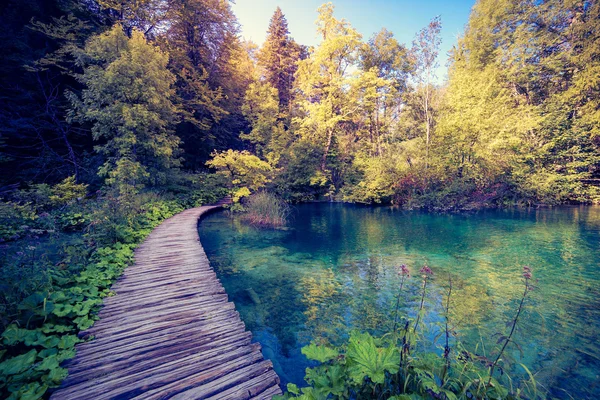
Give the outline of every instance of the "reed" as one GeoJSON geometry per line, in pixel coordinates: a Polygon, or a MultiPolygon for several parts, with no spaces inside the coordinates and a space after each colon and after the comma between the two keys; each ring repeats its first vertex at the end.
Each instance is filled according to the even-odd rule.
{"type": "Polygon", "coordinates": [[[288,204],[275,195],[267,192],[258,192],[250,197],[244,205],[244,212],[242,215],[242,219],[253,225],[264,227],[277,227],[285,225],[290,213],[290,208],[288,204]]]}

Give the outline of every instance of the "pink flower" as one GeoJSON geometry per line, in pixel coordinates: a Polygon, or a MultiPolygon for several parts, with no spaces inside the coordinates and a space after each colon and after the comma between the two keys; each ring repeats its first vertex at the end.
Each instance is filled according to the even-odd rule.
{"type": "Polygon", "coordinates": [[[396,268],[400,270],[398,270],[398,275],[403,276],[409,277],[410,275],[410,273],[408,267],[404,264],[403,264],[396,268]]]}
{"type": "Polygon", "coordinates": [[[532,278],[532,271],[530,267],[528,266],[524,266],[523,269],[523,277],[527,280],[533,279],[532,278]]]}
{"type": "Polygon", "coordinates": [[[420,273],[425,277],[432,276],[433,274],[433,270],[432,272],[431,268],[426,265],[425,265],[420,269],[420,273]]]}

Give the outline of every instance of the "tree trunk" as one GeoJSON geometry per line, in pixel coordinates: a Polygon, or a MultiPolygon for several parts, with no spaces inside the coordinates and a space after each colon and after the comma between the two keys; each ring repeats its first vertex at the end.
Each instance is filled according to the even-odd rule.
{"type": "Polygon", "coordinates": [[[333,129],[328,129],[328,137],[324,153],[322,158],[321,165],[321,171],[323,172],[325,171],[327,156],[329,152],[332,140],[333,134],[333,129]]]}

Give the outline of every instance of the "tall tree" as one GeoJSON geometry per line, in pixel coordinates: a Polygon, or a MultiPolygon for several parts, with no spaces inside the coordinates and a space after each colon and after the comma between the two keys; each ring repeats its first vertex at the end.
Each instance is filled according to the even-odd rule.
{"type": "Polygon", "coordinates": [[[433,126],[433,119],[431,107],[432,103],[433,90],[432,86],[435,78],[435,69],[437,66],[437,58],[441,41],[440,33],[441,29],[441,20],[439,16],[433,19],[430,23],[417,34],[413,43],[412,51],[415,61],[415,69],[414,76],[417,86],[417,91],[422,103],[422,109],[425,117],[426,161],[426,168],[429,163],[429,155],[433,126]]]}
{"type": "Polygon", "coordinates": [[[349,68],[354,65],[357,59],[361,36],[347,21],[337,19],[333,16],[334,6],[329,2],[318,9],[317,31],[322,37],[322,41],[318,47],[312,51],[307,59],[300,61],[297,76],[297,86],[302,95],[299,103],[306,117],[298,120],[301,134],[322,148],[320,167],[321,173],[326,173],[327,159],[337,139],[335,136],[342,133],[342,122],[350,120],[351,115],[357,110],[356,106],[348,102],[346,89],[350,82],[350,75],[349,68]]]}
{"type": "Polygon", "coordinates": [[[106,12],[112,24],[116,23],[120,24],[128,35],[131,35],[134,28],[138,30],[148,37],[154,37],[156,28],[161,28],[167,17],[167,13],[170,7],[170,1],[160,0],[97,0],[97,2],[106,12]]]}
{"type": "Polygon", "coordinates": [[[258,55],[259,65],[263,68],[266,80],[278,91],[279,103],[280,111],[289,114],[289,109],[292,93],[292,88],[294,81],[294,75],[297,69],[297,61],[301,58],[302,49],[290,36],[287,21],[281,9],[278,6],[271,19],[267,33],[266,40],[258,55]]]}
{"type": "Polygon", "coordinates": [[[401,44],[394,38],[392,33],[384,28],[372,36],[367,43],[363,44],[360,50],[360,67],[363,72],[362,77],[363,84],[370,81],[375,91],[363,103],[367,108],[369,137],[373,151],[371,155],[380,155],[382,151],[382,136],[389,133],[393,123],[398,117],[398,107],[402,101],[401,97],[406,91],[409,74],[413,69],[413,62],[405,46],[401,44]]]}
{"type": "Polygon", "coordinates": [[[477,160],[488,159],[489,167],[505,164],[504,173],[515,195],[528,201],[554,203],[569,200],[591,201],[598,196],[598,189],[593,184],[600,174],[600,154],[593,132],[598,119],[597,108],[594,104],[598,57],[598,6],[595,2],[557,1],[532,2],[528,1],[498,1],[480,0],[475,4],[466,32],[453,56],[453,64],[448,93],[450,110],[445,121],[452,119],[464,127],[471,124],[471,143],[488,143],[476,153],[481,154],[483,148],[487,155],[477,160]],[[457,96],[478,81],[480,86],[474,96],[485,95],[477,102],[462,102],[457,96]],[[491,118],[468,117],[471,112],[479,113],[483,111],[491,118]]]}
{"type": "Polygon", "coordinates": [[[56,182],[74,174],[78,176],[86,170],[83,154],[91,149],[91,142],[85,134],[67,124],[65,120],[68,103],[63,94],[66,86],[78,90],[80,86],[69,73],[75,68],[72,52],[73,47],[81,46],[91,34],[102,27],[101,18],[92,7],[74,0],[48,1],[35,0],[11,1],[0,4],[0,22],[3,28],[0,34],[0,50],[4,56],[0,69],[0,185],[17,181],[56,182]],[[12,168],[15,162],[19,164],[18,170],[12,168]]]}
{"type": "Polygon", "coordinates": [[[245,92],[252,78],[246,71],[249,62],[248,50],[238,37],[239,26],[228,1],[217,0],[170,0],[164,30],[157,34],[157,43],[171,55],[170,68],[177,76],[176,89],[184,107],[188,112],[183,123],[178,126],[177,133],[183,140],[185,152],[185,165],[189,168],[202,168],[214,148],[222,149],[239,146],[239,132],[247,129],[247,123],[242,114],[241,109],[245,92]]]}
{"type": "Polygon", "coordinates": [[[98,141],[96,149],[106,158],[98,173],[107,178],[107,182],[128,193],[145,183],[157,184],[165,183],[169,169],[179,166],[177,154],[179,139],[172,134],[172,127],[177,118],[177,110],[172,101],[174,94],[173,84],[176,78],[167,69],[168,55],[146,41],[142,32],[134,29],[131,38],[126,36],[121,26],[117,24],[109,31],[89,40],[78,61],[85,71],[79,78],[85,87],[80,98],[71,93],[73,119],[82,122],[91,122],[93,138],[98,141]]]}

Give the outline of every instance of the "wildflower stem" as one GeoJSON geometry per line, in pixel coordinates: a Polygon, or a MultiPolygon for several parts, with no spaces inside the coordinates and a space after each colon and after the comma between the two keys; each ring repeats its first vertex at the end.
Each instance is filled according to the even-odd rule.
{"type": "Polygon", "coordinates": [[[442,387],[444,384],[445,378],[448,371],[450,367],[450,361],[449,354],[450,356],[449,337],[449,314],[450,300],[452,292],[452,280],[450,276],[449,281],[449,289],[448,293],[446,306],[445,331],[445,340],[444,355],[445,363],[441,379],[442,387]]]}
{"type": "Polygon", "coordinates": [[[493,373],[503,353],[511,339],[515,331],[518,319],[522,311],[525,299],[530,289],[529,278],[525,277],[525,289],[523,294],[516,314],[512,322],[512,326],[509,335],[505,339],[504,343],[498,355],[495,360],[492,364],[490,368],[490,372],[488,381],[486,386],[488,387],[490,386],[493,373]]]}
{"type": "Polygon", "coordinates": [[[427,275],[424,275],[423,285],[422,292],[421,300],[419,309],[413,330],[415,332],[416,332],[420,319],[421,313],[423,309],[424,305],[424,301],[426,293],[426,289],[428,277],[427,275]]]}
{"type": "Polygon", "coordinates": [[[393,330],[395,336],[396,331],[399,306],[401,293],[402,293],[403,285],[406,278],[406,275],[402,275],[400,286],[397,298],[396,307],[395,305],[394,319],[393,330]]]}

